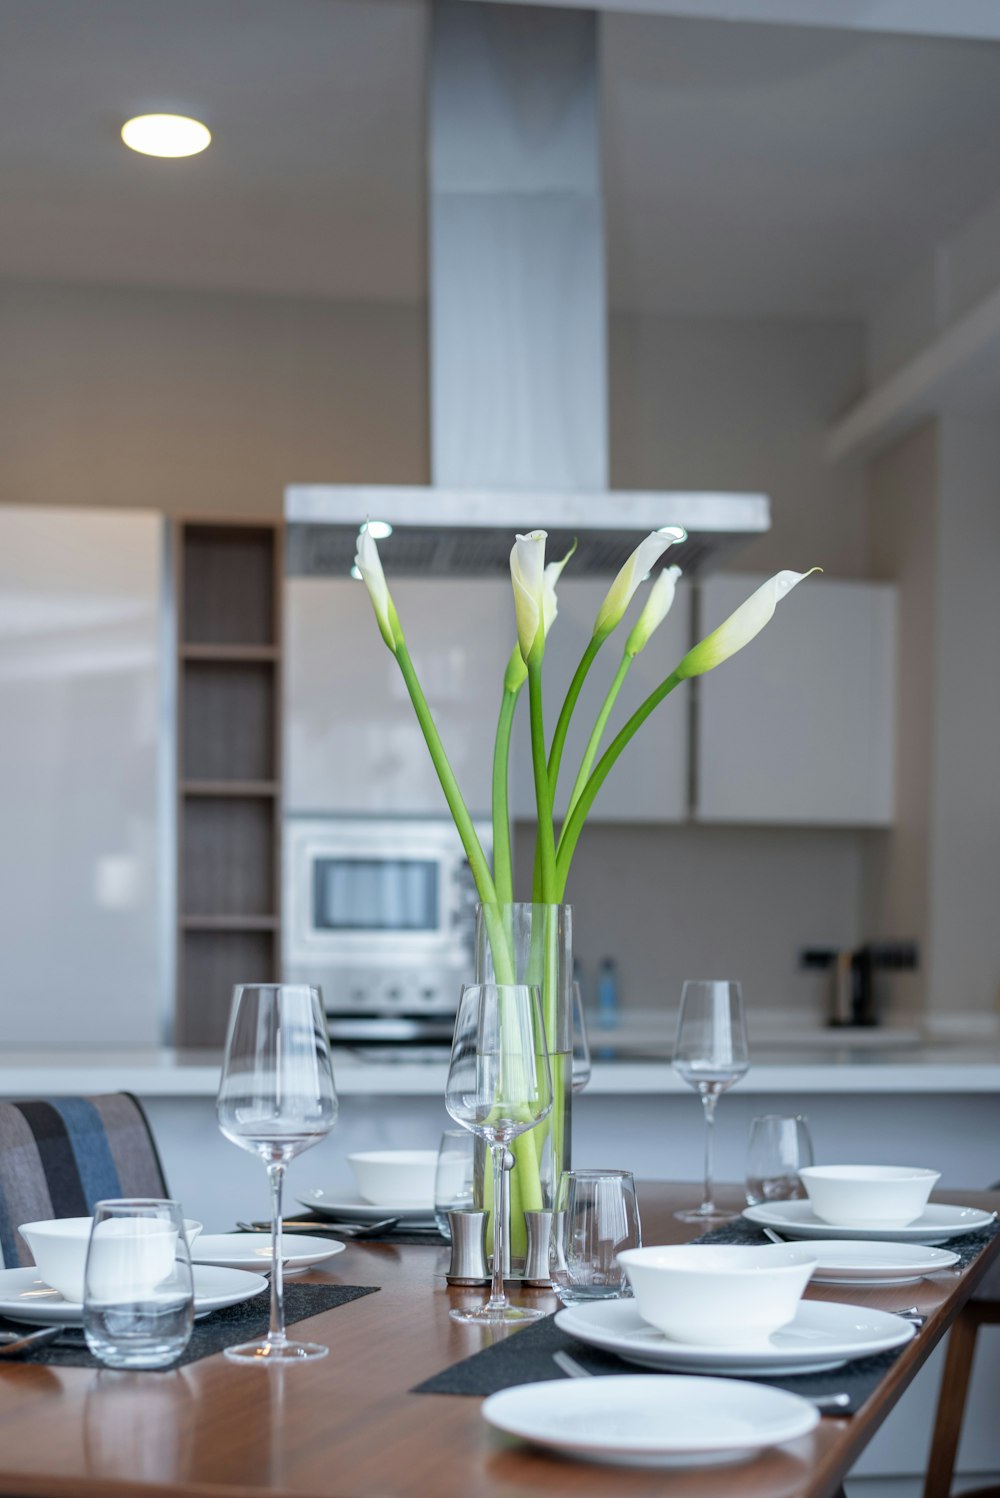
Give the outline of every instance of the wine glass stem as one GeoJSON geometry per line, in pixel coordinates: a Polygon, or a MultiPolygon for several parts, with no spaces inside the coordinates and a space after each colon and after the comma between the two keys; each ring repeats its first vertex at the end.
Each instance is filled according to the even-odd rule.
{"type": "Polygon", "coordinates": [[[713,1160],[714,1128],[715,1110],[719,1095],[715,1091],[706,1090],[701,1093],[705,1119],[704,1191],[703,1210],[714,1211],[713,1160]]]}
{"type": "Polygon", "coordinates": [[[267,1167],[271,1187],[272,1209],[272,1267],[271,1278],[269,1342],[277,1345],[284,1344],[286,1340],[283,1294],[282,1215],[282,1191],[285,1167],[281,1162],[271,1162],[267,1167]]]}
{"type": "Polygon", "coordinates": [[[506,1175],[504,1168],[505,1145],[499,1142],[492,1142],[491,1149],[494,1171],[494,1219],[492,1275],[491,1291],[486,1310],[504,1309],[508,1304],[504,1289],[503,1269],[506,1251],[507,1223],[506,1175]]]}

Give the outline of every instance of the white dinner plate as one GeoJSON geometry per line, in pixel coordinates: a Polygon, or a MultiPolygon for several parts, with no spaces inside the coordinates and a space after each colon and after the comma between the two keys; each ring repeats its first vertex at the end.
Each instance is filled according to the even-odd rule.
{"type": "MultiPolygon", "coordinates": [[[[83,1306],[66,1300],[43,1280],[34,1266],[0,1270],[0,1314],[11,1319],[41,1325],[81,1325],[83,1306]]],[[[267,1288],[269,1282],[261,1275],[240,1270],[200,1265],[193,1266],[196,1316],[204,1316],[215,1310],[245,1301],[267,1288]]]]}
{"type": "Polygon", "coordinates": [[[907,1284],[949,1268],[960,1262],[959,1256],[947,1250],[915,1244],[847,1239],[817,1241],[815,1250],[818,1262],[812,1276],[813,1282],[859,1286],[907,1284]]]}
{"type": "Polygon", "coordinates": [[[510,1387],[487,1398],[481,1407],[484,1419],[499,1429],[550,1449],[585,1460],[620,1465],[687,1467],[743,1461],[764,1448],[796,1439],[810,1432],[820,1420],[815,1408],[799,1396],[758,1384],[745,1384],[723,1379],[637,1375],[561,1380],[510,1387]]]}
{"type": "Polygon", "coordinates": [[[914,1325],[890,1313],[839,1303],[802,1301],[793,1322],[773,1333],[765,1344],[752,1346],[713,1346],[675,1342],[641,1319],[633,1299],[599,1301],[566,1307],[556,1315],[556,1326],[578,1340],[616,1354],[628,1362],[659,1369],[732,1375],[787,1374],[827,1370],[855,1358],[866,1357],[904,1344],[914,1336],[914,1325]]]}
{"type": "MultiPolygon", "coordinates": [[[[255,1233],[235,1233],[200,1236],[192,1246],[191,1254],[193,1263],[236,1269],[266,1271],[271,1267],[272,1243],[270,1232],[255,1233]]],[[[316,1265],[345,1250],[346,1245],[336,1239],[313,1237],[296,1232],[282,1235],[282,1258],[286,1274],[316,1265]]]]}
{"type": "Polygon", "coordinates": [[[903,1242],[932,1245],[979,1230],[995,1220],[996,1214],[969,1207],[930,1203],[915,1221],[903,1227],[890,1227],[844,1223],[832,1225],[816,1216],[807,1200],[790,1200],[745,1208],[743,1216],[759,1226],[769,1227],[787,1237],[803,1239],[844,1239],[903,1242]]]}
{"type": "Polygon", "coordinates": [[[325,1216],[338,1220],[362,1223],[373,1222],[392,1217],[404,1222],[432,1225],[434,1221],[433,1203],[425,1204],[399,1204],[373,1205],[358,1198],[335,1200],[332,1194],[316,1188],[305,1191],[296,1198],[300,1203],[325,1216]]]}

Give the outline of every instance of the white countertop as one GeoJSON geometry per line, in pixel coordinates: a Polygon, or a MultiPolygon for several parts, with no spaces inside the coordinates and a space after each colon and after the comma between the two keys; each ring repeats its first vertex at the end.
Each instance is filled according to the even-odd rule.
{"type": "MultiPolygon", "coordinates": [[[[907,1046],[895,1050],[871,1044],[831,1046],[826,1037],[822,1045],[770,1051],[754,1048],[752,1069],[737,1087],[747,1094],[1000,1093],[1000,1048],[996,1044],[907,1046]]],[[[218,1088],[220,1053],[175,1051],[170,1049],[69,1051],[38,1049],[20,1051],[6,1049],[0,1057],[0,1097],[88,1094],[127,1090],[143,1097],[212,1097],[218,1088]]],[[[346,1051],[334,1050],[335,1074],[341,1096],[430,1096],[443,1093],[447,1069],[445,1061],[363,1060],[346,1051]]],[[[587,1093],[597,1095],[687,1094],[688,1089],[665,1060],[596,1060],[587,1093]]],[[[595,1049],[607,1036],[594,1036],[595,1049]]]]}

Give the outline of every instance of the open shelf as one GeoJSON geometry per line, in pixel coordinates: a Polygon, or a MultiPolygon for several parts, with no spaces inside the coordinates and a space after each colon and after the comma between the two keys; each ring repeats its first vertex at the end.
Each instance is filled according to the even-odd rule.
{"type": "Polygon", "coordinates": [[[179,783],[181,795],[193,797],[251,797],[270,798],[280,795],[280,783],[272,780],[186,780],[179,783]]]}
{"type": "Polygon", "coordinates": [[[277,916],[191,915],[181,917],[181,926],[186,931],[276,931],[279,926],[279,920],[277,916]]]}
{"type": "Polygon", "coordinates": [[[183,520],[176,523],[175,544],[178,697],[177,782],[178,847],[176,1043],[217,1047],[224,1041],[233,984],[274,981],[280,977],[281,689],[281,632],[282,532],[279,525],[183,520]]]}

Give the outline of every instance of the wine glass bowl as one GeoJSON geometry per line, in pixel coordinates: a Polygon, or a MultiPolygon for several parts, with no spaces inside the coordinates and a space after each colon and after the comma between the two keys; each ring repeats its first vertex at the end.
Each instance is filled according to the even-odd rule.
{"type": "Polygon", "coordinates": [[[719,980],[688,980],[683,987],[672,1065],[679,1076],[700,1094],[705,1116],[705,1157],[703,1202],[698,1208],[676,1212],[676,1218],[690,1222],[715,1222],[732,1215],[715,1206],[713,1184],[713,1129],[716,1104],[720,1095],[742,1077],[750,1067],[743,1000],[739,983],[719,980]]]}
{"type": "Polygon", "coordinates": [[[505,1173],[508,1143],[534,1127],[551,1112],[553,1097],[551,1072],[542,1019],[538,988],[525,985],[472,984],[463,988],[457,1015],[445,1099],[446,1109],[453,1119],[488,1144],[493,1162],[493,1269],[491,1295],[484,1305],[471,1309],[452,1309],[452,1319],[483,1324],[516,1323],[537,1318],[542,1311],[515,1307],[508,1302],[503,1285],[504,1246],[506,1231],[505,1173]]]}
{"type": "Polygon", "coordinates": [[[235,1360],[273,1363],[314,1359],[328,1355],[324,1345],[289,1340],[284,1327],[281,1198],[284,1172],[290,1159],[324,1139],[336,1123],[338,1108],[324,1014],[318,990],[302,985],[238,985],[234,992],[217,1105],[218,1122],[223,1135],[238,1146],[261,1157],[267,1168],[272,1194],[271,1328],[262,1340],[226,1349],[226,1356],[235,1360]]]}

